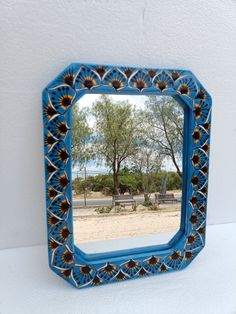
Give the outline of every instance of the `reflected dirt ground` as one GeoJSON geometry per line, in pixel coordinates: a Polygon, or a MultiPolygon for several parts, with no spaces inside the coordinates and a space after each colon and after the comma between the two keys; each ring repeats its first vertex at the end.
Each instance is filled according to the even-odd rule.
{"type": "Polygon", "coordinates": [[[108,214],[104,213],[98,213],[95,207],[85,208],[73,208],[74,224],[74,239],[76,244],[87,242],[101,241],[114,239],[127,238],[145,235],[156,234],[166,232],[177,232],[180,226],[181,203],[179,202],[175,204],[160,204],[156,210],[149,210],[140,204],[134,211],[131,206],[126,207],[118,213],[114,211],[108,214]]]}

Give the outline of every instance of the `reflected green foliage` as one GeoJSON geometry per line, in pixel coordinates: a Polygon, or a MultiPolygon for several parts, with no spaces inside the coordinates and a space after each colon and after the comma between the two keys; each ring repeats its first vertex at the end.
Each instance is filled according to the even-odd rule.
{"type": "Polygon", "coordinates": [[[136,111],[128,101],[123,101],[113,102],[110,96],[102,95],[93,105],[93,112],[96,122],[96,135],[94,143],[94,149],[97,157],[100,157],[101,160],[105,160],[107,166],[111,169],[113,176],[113,190],[114,194],[119,194],[119,174],[122,164],[129,158],[136,155],[139,150],[139,145],[138,138],[140,122],[139,117],[136,111]]]}
{"type": "Polygon", "coordinates": [[[175,168],[180,177],[182,176],[182,171],[180,166],[182,157],[183,137],[183,123],[184,115],[182,107],[171,97],[149,96],[146,102],[145,123],[145,128],[148,138],[154,143],[158,145],[161,152],[164,156],[168,156],[172,161],[175,168]]]}
{"type": "MultiPolygon", "coordinates": [[[[112,174],[107,174],[105,175],[89,176],[86,181],[82,178],[77,178],[73,180],[73,188],[77,194],[83,193],[85,185],[91,191],[104,193],[106,195],[113,195],[113,178],[112,174]]],[[[127,169],[122,169],[120,175],[119,189],[122,193],[128,191],[136,195],[140,194],[145,193],[143,185],[143,180],[149,180],[146,174],[143,175],[139,172],[127,172],[127,169]]],[[[149,193],[160,192],[161,187],[163,178],[167,176],[168,179],[167,184],[167,190],[180,190],[182,182],[181,177],[175,172],[171,172],[161,171],[157,173],[151,173],[152,179],[152,184],[150,187],[149,193]]]]}
{"type": "Polygon", "coordinates": [[[81,168],[86,162],[92,158],[92,152],[90,146],[89,148],[89,143],[91,140],[92,131],[89,127],[87,120],[87,112],[84,110],[78,110],[78,106],[73,106],[72,113],[72,128],[73,132],[72,141],[72,158],[73,164],[78,164],[81,168]]]}

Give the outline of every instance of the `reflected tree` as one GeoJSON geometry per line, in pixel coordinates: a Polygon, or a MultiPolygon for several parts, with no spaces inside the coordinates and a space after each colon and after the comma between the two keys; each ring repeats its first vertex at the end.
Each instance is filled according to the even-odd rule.
{"type": "Polygon", "coordinates": [[[90,143],[91,143],[92,135],[92,130],[91,130],[87,121],[87,110],[79,110],[77,106],[73,106],[72,113],[72,159],[73,165],[78,164],[81,168],[91,159],[92,155],[92,151],[90,143]]]}
{"type": "Polygon", "coordinates": [[[85,182],[84,187],[84,202],[86,207],[87,191],[87,187],[86,182],[87,172],[86,170],[87,162],[93,158],[93,152],[91,143],[92,137],[92,131],[89,126],[87,119],[87,115],[88,111],[84,109],[85,110],[79,110],[77,106],[73,106],[72,111],[72,166],[78,165],[80,169],[84,169],[84,178],[85,182]]]}
{"type": "Polygon", "coordinates": [[[181,162],[182,157],[183,137],[183,125],[184,113],[182,108],[172,97],[166,96],[149,96],[147,101],[145,103],[146,107],[145,116],[144,122],[147,136],[148,136],[149,140],[156,144],[159,148],[162,154],[170,158],[179,176],[182,177],[181,162]]]}
{"type": "Polygon", "coordinates": [[[140,135],[141,135],[140,139],[141,139],[138,153],[130,160],[134,170],[141,174],[142,186],[144,193],[144,198],[146,204],[150,203],[150,199],[152,187],[155,183],[156,174],[160,171],[164,157],[159,149],[158,145],[154,145],[151,141],[147,139],[147,135],[145,131],[141,129],[140,135]]]}
{"type": "Polygon", "coordinates": [[[113,176],[113,189],[114,194],[119,194],[119,173],[124,162],[129,158],[136,155],[139,151],[138,132],[140,125],[139,115],[137,115],[135,110],[128,101],[120,101],[114,102],[108,95],[102,95],[93,105],[92,111],[94,115],[96,123],[96,135],[94,145],[95,151],[101,160],[105,160],[107,166],[111,169],[113,176]]]}

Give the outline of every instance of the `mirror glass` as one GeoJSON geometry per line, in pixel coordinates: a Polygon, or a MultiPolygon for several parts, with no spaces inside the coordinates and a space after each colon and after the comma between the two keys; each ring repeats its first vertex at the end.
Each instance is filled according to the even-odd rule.
{"type": "Polygon", "coordinates": [[[168,243],[180,228],[182,192],[182,163],[184,111],[181,105],[170,96],[145,96],[86,94],[73,106],[72,119],[72,158],[73,230],[75,244],[86,253],[97,253],[168,243]]]}

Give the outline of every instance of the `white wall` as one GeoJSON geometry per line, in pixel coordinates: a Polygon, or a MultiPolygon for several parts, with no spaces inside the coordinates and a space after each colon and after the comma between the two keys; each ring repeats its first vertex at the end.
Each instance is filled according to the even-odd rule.
{"type": "Polygon", "coordinates": [[[70,63],[76,61],[111,64],[184,68],[192,70],[213,97],[213,118],[208,215],[208,222],[212,224],[236,221],[236,208],[235,204],[236,188],[236,107],[234,94],[236,71],[236,1],[207,1],[181,0],[177,1],[137,0],[93,0],[40,0],[5,0],[0,3],[1,24],[0,75],[1,100],[0,118],[0,142],[1,148],[0,185],[0,247],[4,248],[38,244],[46,241],[42,129],[41,110],[41,89],[70,63]]]}

